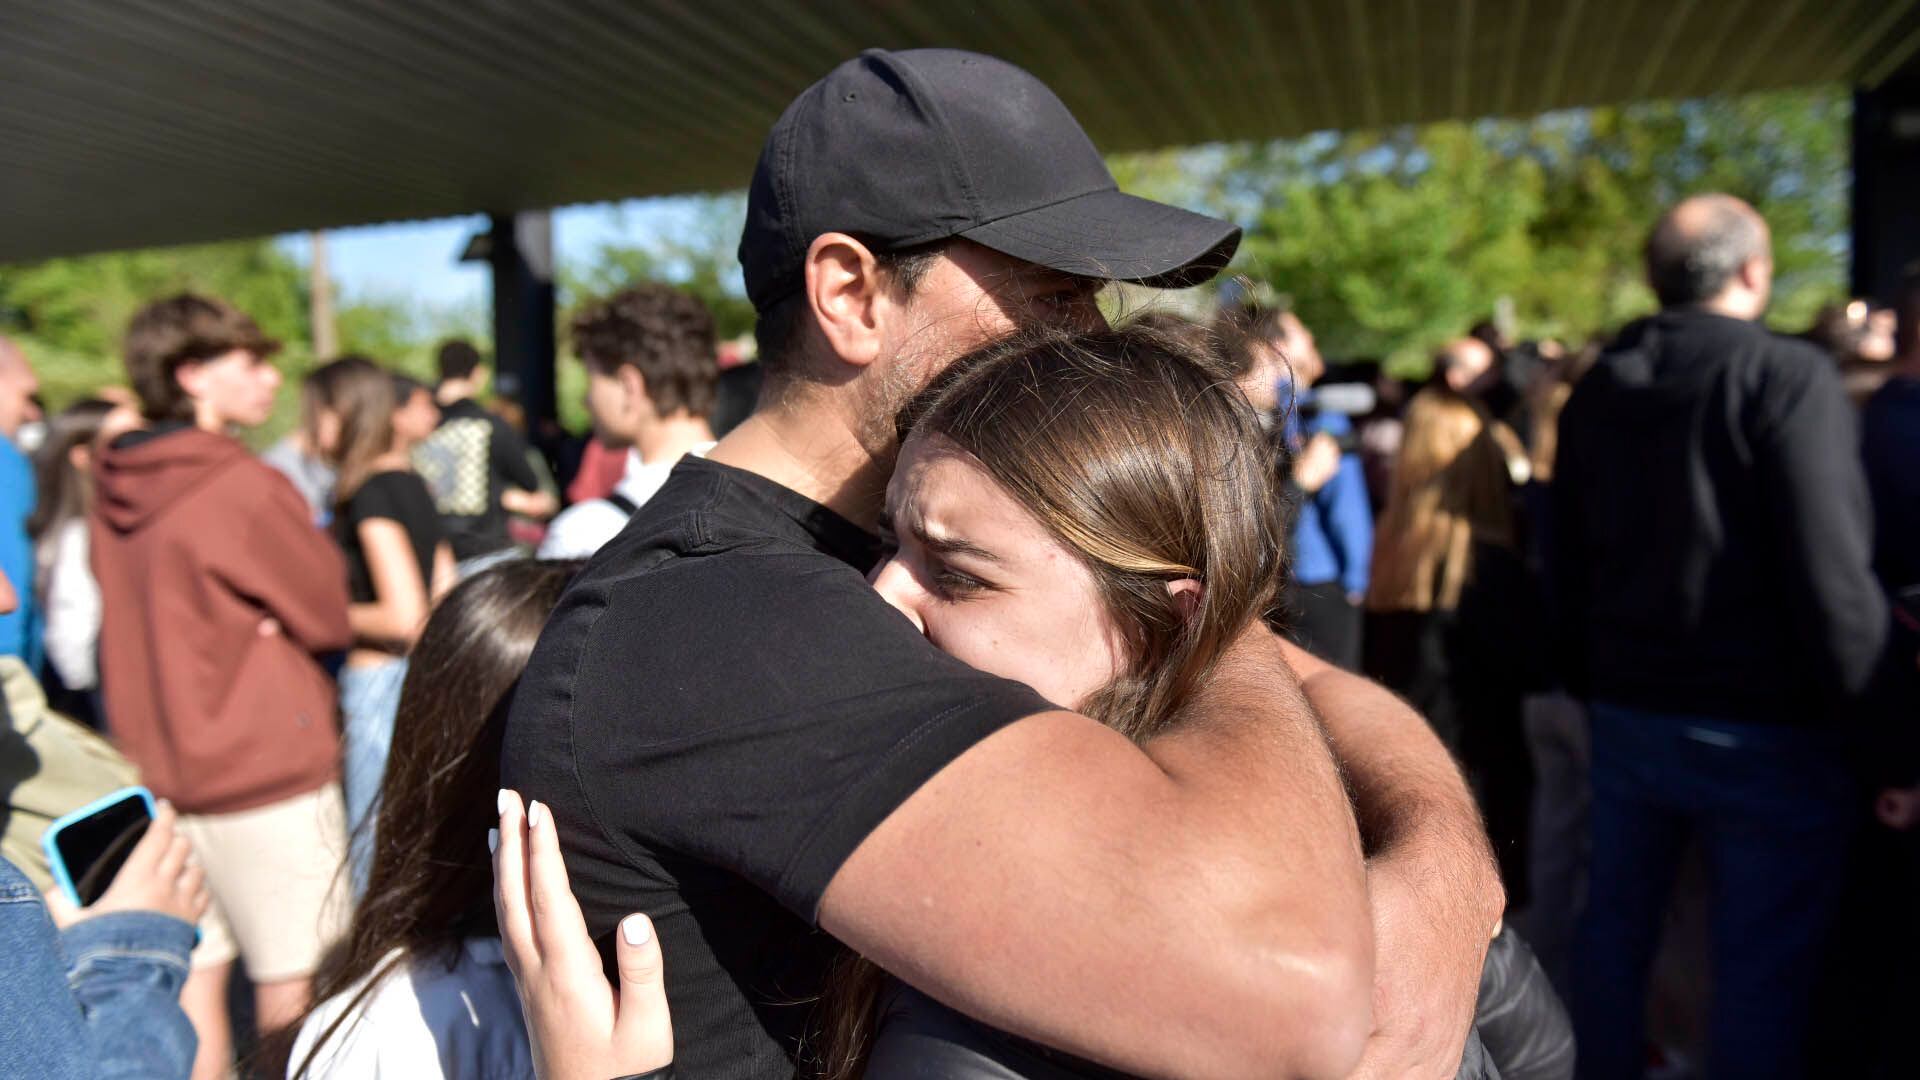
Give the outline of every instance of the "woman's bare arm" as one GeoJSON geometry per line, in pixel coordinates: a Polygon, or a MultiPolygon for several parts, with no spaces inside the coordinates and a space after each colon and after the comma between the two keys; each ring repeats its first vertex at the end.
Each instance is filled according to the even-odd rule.
{"type": "Polygon", "coordinates": [[[429,612],[428,595],[408,536],[402,524],[389,518],[372,518],[359,522],[356,531],[367,563],[376,601],[349,605],[348,615],[356,641],[388,646],[410,646],[417,636],[429,612]]]}

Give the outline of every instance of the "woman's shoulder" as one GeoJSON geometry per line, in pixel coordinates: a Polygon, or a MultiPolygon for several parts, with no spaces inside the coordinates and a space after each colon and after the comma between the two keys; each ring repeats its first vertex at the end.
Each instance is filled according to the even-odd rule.
{"type": "Polygon", "coordinates": [[[430,498],[425,482],[419,474],[410,468],[397,468],[371,473],[362,484],[359,492],[376,490],[394,494],[415,495],[425,498],[430,498]]]}
{"type": "Polygon", "coordinates": [[[85,515],[76,515],[57,522],[40,537],[35,546],[36,557],[42,572],[71,568],[84,569],[88,567],[89,549],[89,518],[85,515]]]}
{"type": "Polygon", "coordinates": [[[496,939],[469,939],[454,953],[403,959],[398,949],[386,956],[375,972],[318,1005],[302,1026],[289,1067],[290,1072],[306,1059],[323,1034],[332,1031],[308,1075],[315,1078],[378,1075],[532,1077],[531,1058],[517,996],[496,939]]]}
{"type": "Polygon", "coordinates": [[[394,469],[373,473],[366,477],[347,500],[347,508],[351,517],[391,516],[404,510],[419,509],[431,513],[434,508],[432,495],[420,475],[409,469],[394,469]]]}

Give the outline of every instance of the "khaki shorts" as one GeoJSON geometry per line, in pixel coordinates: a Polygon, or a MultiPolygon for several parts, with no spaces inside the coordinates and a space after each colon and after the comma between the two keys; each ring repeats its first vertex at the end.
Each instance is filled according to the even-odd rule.
{"type": "Polygon", "coordinates": [[[261,807],[229,814],[181,815],[178,828],[189,840],[204,871],[213,902],[200,925],[202,940],[192,954],[193,967],[204,968],[243,959],[250,978],[256,982],[271,982],[307,976],[316,968],[323,952],[345,932],[351,912],[344,864],[346,845],[344,804],[339,783],[331,783],[315,791],[261,807]]]}

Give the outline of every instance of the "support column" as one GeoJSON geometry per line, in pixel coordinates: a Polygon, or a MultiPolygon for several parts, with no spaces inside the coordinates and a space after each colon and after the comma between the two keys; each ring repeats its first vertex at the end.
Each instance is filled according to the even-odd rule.
{"type": "Polygon", "coordinates": [[[492,216],[484,254],[493,275],[493,321],[497,389],[515,397],[525,408],[529,422],[557,418],[554,262],[550,211],[540,210],[492,216]]]}
{"type": "Polygon", "coordinates": [[[1885,304],[1895,301],[1905,275],[1920,271],[1920,66],[1912,65],[1872,90],[1855,91],[1852,132],[1853,160],[1851,293],[1885,304]]]}

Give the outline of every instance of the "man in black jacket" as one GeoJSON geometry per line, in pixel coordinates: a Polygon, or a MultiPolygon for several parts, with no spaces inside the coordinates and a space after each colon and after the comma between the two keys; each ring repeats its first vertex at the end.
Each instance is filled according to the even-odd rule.
{"type": "Polygon", "coordinates": [[[1580,934],[1575,999],[1582,1076],[1594,1080],[1644,1074],[1645,984],[1674,872],[1690,835],[1702,841],[1714,880],[1712,920],[1714,984],[1709,1053],[1714,1076],[1801,1076],[1809,999],[1858,805],[1842,746],[1842,722],[1871,677],[1887,638],[1888,608],[1871,572],[1871,516],[1849,405],[1829,360],[1808,345],[1774,336],[1757,323],[1769,298],[1772,268],[1767,225],[1749,205],[1725,195],[1685,199],[1661,219],[1646,244],[1647,272],[1663,311],[1627,328],[1575,391],[1562,417],[1552,528],[1563,654],[1571,686],[1590,702],[1593,728],[1592,889],[1580,934]]]}

